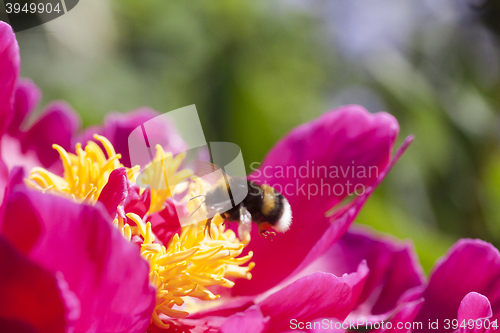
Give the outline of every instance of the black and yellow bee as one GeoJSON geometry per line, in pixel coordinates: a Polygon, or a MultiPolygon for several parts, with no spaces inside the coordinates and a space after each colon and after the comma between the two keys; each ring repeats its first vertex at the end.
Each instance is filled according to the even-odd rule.
{"type": "Polygon", "coordinates": [[[278,232],[284,233],[289,230],[292,220],[292,213],[290,205],[286,198],[272,187],[268,185],[261,185],[244,177],[230,177],[223,172],[223,176],[203,195],[205,199],[203,203],[210,218],[207,219],[206,230],[210,230],[211,221],[213,216],[219,214],[225,221],[238,223],[238,234],[241,239],[245,234],[251,230],[251,221],[258,225],[260,234],[265,237],[272,237],[278,232]],[[240,199],[236,204],[232,193],[246,193],[245,197],[240,199]]]}

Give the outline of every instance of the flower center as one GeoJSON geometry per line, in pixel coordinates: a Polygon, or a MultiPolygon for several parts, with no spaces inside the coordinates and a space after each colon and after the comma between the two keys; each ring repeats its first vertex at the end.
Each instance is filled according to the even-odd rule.
{"type": "MultiPolygon", "coordinates": [[[[143,218],[133,213],[126,214],[128,220],[118,214],[113,223],[127,240],[140,243],[141,256],[150,263],[149,280],[157,288],[156,303],[151,321],[158,327],[167,328],[178,318],[186,317],[193,306],[186,302],[188,298],[209,301],[220,298],[208,289],[211,286],[231,287],[235,284],[231,279],[240,278],[251,279],[251,269],[256,265],[252,262],[242,267],[252,259],[252,251],[243,257],[239,257],[250,240],[250,236],[243,240],[238,239],[233,231],[225,228],[222,218],[217,215],[212,221],[210,233],[205,232],[205,221],[181,227],[180,235],[176,233],[166,246],[157,242],[148,220],[149,216],[163,209],[166,199],[173,196],[169,188],[185,180],[190,181],[184,191],[189,189],[191,196],[186,195],[177,203],[185,205],[192,212],[201,204],[200,199],[188,200],[192,196],[205,193],[208,185],[198,178],[194,178],[191,170],[186,169],[178,170],[185,157],[184,153],[174,156],[157,145],[157,153],[153,162],[144,169],[143,176],[154,184],[158,184],[158,174],[169,182],[168,188],[153,187],[151,191],[151,204],[148,212],[143,218]],[[129,225],[126,221],[132,221],[135,225],[129,225]]],[[[108,157],[95,142],[89,141],[83,151],[80,144],[76,145],[76,155],[68,152],[58,145],[52,145],[59,152],[64,168],[64,176],[60,177],[42,168],[34,167],[26,184],[41,191],[70,196],[77,202],[95,204],[112,171],[123,166],[118,160],[122,157],[116,153],[111,143],[105,137],[97,135],[93,137],[102,144],[108,157]]],[[[127,177],[130,182],[134,182],[140,167],[127,168],[127,177]]]]}
{"type": "MultiPolygon", "coordinates": [[[[184,298],[189,296],[204,301],[216,300],[220,295],[215,295],[206,287],[213,286],[220,286],[230,288],[234,286],[234,282],[227,278],[240,278],[251,279],[250,270],[256,265],[252,262],[246,267],[241,267],[252,259],[252,252],[243,257],[237,258],[242,253],[244,246],[232,230],[226,230],[219,215],[212,223],[211,238],[204,231],[204,226],[203,222],[183,228],[180,236],[176,233],[167,247],[154,242],[155,237],[151,230],[150,222],[144,223],[140,217],[130,212],[127,217],[136,223],[138,231],[143,239],[141,246],[141,255],[150,262],[150,282],[157,287],[156,304],[152,319],[157,326],[164,328],[170,327],[163,321],[170,321],[164,315],[170,318],[181,318],[190,314],[186,311],[173,309],[174,306],[184,306],[184,298]]],[[[129,225],[124,225],[122,229],[124,236],[130,240],[131,234],[129,225]]],[[[116,219],[115,223],[118,227],[120,222],[116,219]]]]}

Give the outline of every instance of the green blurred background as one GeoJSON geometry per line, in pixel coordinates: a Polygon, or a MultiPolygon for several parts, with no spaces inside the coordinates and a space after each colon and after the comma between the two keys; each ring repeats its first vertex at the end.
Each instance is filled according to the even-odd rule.
{"type": "Polygon", "coordinates": [[[372,112],[385,110],[397,117],[401,127],[399,143],[410,133],[416,136],[415,142],[369,201],[356,221],[403,239],[412,239],[426,271],[460,237],[482,238],[500,247],[500,166],[499,117],[500,95],[499,2],[466,0],[314,0],[221,0],[217,1],[167,0],[82,0],[71,12],[52,22],[17,34],[21,49],[23,76],[32,78],[43,90],[43,104],[54,99],[66,99],[81,115],[85,126],[101,122],[105,114],[112,110],[124,112],[146,105],[163,112],[196,103],[208,141],[231,141],[241,146],[247,164],[261,160],[274,143],[293,127],[341,105],[354,103],[362,105],[372,112]]]}

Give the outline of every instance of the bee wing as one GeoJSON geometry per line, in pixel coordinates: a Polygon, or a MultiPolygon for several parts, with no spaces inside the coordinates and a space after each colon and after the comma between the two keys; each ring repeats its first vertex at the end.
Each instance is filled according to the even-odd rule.
{"type": "Polygon", "coordinates": [[[195,160],[192,164],[193,169],[195,175],[207,181],[212,184],[216,183],[220,180],[224,178],[224,176],[229,177],[220,167],[210,162],[202,160],[195,160]]]}
{"type": "Polygon", "coordinates": [[[194,224],[207,219],[208,217],[204,202],[202,202],[188,215],[183,217],[179,216],[179,221],[181,226],[183,227],[194,224]]]}
{"type": "Polygon", "coordinates": [[[252,218],[250,212],[242,205],[240,208],[240,222],[238,228],[238,237],[242,240],[246,238],[246,235],[250,233],[252,226],[252,218]]]}
{"type": "Polygon", "coordinates": [[[207,211],[210,216],[208,217],[212,217],[216,214],[220,214],[225,212],[233,207],[231,202],[230,200],[226,200],[215,204],[209,207],[207,207],[207,211]]]}
{"type": "Polygon", "coordinates": [[[231,201],[227,200],[228,201],[223,201],[212,205],[208,207],[205,202],[200,203],[188,216],[180,219],[180,223],[182,227],[189,225],[214,217],[216,214],[220,214],[226,211],[232,207],[231,201]]]}

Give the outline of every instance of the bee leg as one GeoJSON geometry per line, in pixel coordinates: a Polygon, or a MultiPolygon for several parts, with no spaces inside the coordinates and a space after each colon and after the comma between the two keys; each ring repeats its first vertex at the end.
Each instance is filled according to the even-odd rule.
{"type": "Polygon", "coordinates": [[[227,218],[225,214],[226,213],[224,213],[220,214],[220,215],[223,220],[223,224],[225,228],[227,228],[226,221],[227,223],[227,218]]]}
{"type": "Polygon", "coordinates": [[[269,238],[272,242],[274,236],[277,234],[273,231],[266,230],[261,228],[259,228],[259,234],[265,238],[269,238]]]}
{"type": "Polygon", "coordinates": [[[212,239],[213,239],[211,233],[211,226],[212,218],[208,218],[205,226],[205,235],[208,232],[209,237],[212,239]]]}

